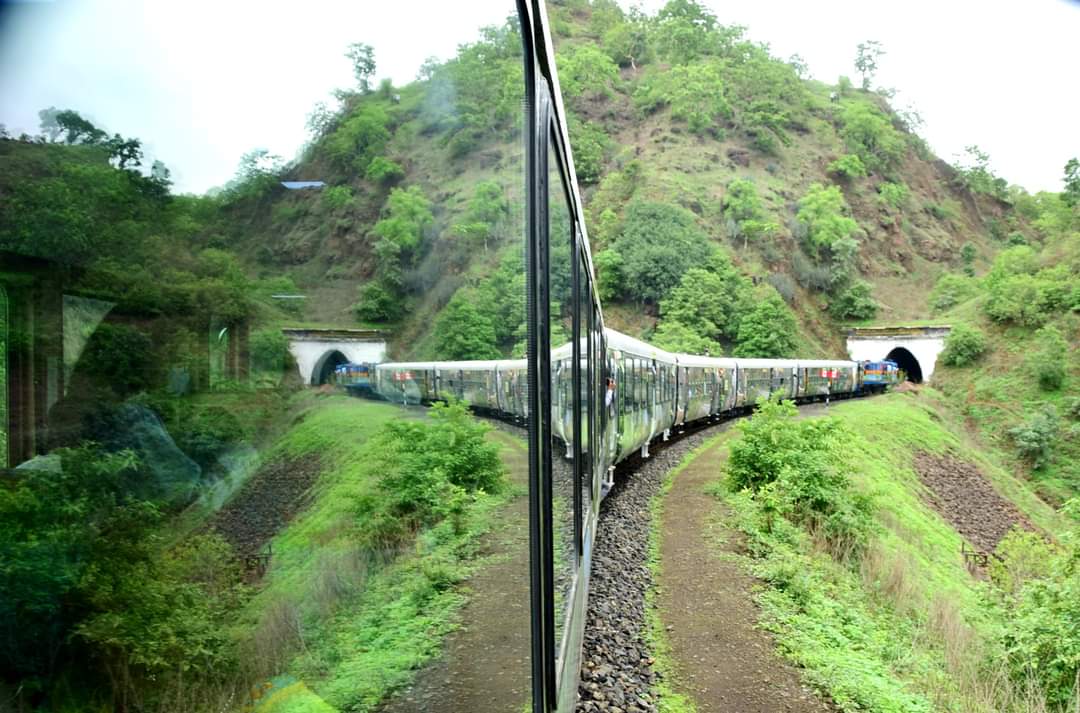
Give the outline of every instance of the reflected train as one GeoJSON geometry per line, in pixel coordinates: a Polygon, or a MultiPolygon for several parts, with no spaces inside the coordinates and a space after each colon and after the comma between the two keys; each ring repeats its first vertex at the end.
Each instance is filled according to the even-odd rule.
{"type": "MultiPolygon", "coordinates": [[[[602,495],[610,488],[612,467],[635,453],[648,458],[650,445],[684,429],[748,413],[761,399],[782,398],[804,403],[880,393],[899,381],[899,367],[892,361],[866,362],[831,360],[719,358],[669,352],[610,329],[604,329],[606,352],[597,382],[603,395],[599,426],[601,463],[607,475],[600,487],[602,495]]],[[[523,424],[528,420],[527,361],[517,360],[382,363],[374,366],[374,390],[382,399],[407,405],[454,399],[466,401],[476,412],[523,424]]],[[[572,343],[552,350],[552,433],[565,445],[567,458],[572,455],[573,423],[572,343]]],[[[601,402],[582,392],[581,402],[601,402]]]]}

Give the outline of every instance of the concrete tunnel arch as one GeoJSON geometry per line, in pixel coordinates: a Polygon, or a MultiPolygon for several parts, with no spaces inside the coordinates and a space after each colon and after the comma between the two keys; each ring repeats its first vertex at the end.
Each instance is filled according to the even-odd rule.
{"type": "Polygon", "coordinates": [[[887,354],[886,359],[895,362],[901,370],[905,372],[908,380],[914,383],[923,383],[923,370],[918,360],[911,351],[903,347],[895,347],[887,354]]]}
{"type": "Polygon", "coordinates": [[[311,385],[316,386],[325,384],[331,381],[336,367],[349,362],[348,358],[340,351],[336,349],[331,349],[327,351],[318,359],[312,372],[311,385]]]}

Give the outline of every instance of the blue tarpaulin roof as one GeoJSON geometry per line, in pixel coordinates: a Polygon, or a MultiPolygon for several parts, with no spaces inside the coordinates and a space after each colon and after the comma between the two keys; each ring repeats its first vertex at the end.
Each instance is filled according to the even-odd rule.
{"type": "Polygon", "coordinates": [[[284,181],[280,184],[288,189],[293,190],[312,188],[320,188],[325,186],[324,181],[284,181]]]}

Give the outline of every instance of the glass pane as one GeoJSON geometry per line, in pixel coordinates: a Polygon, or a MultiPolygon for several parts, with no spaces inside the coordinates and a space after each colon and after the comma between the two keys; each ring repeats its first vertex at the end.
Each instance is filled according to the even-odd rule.
{"type": "Polygon", "coordinates": [[[572,318],[574,307],[574,297],[572,281],[572,222],[557,154],[553,148],[549,152],[548,182],[550,313],[553,387],[552,446],[553,564],[555,641],[561,652],[578,558],[578,536],[575,520],[574,502],[575,494],[573,452],[573,402],[572,318]]]}
{"type": "Polygon", "coordinates": [[[587,521],[591,505],[591,485],[592,479],[593,441],[594,435],[591,420],[591,395],[593,391],[593,372],[595,359],[591,335],[593,331],[591,297],[588,281],[588,266],[583,256],[579,255],[578,259],[580,276],[578,306],[581,322],[581,332],[580,339],[582,363],[581,368],[581,423],[582,445],[581,481],[580,486],[583,517],[587,521]]]}
{"type": "Polygon", "coordinates": [[[8,478],[0,496],[0,663],[12,709],[189,711],[240,710],[522,711],[530,701],[527,400],[524,250],[525,216],[523,57],[515,3],[356,3],[335,5],[331,16],[298,4],[223,4],[208,14],[176,3],[83,2],[5,4],[0,45],[0,352],[0,453],[8,478]]]}

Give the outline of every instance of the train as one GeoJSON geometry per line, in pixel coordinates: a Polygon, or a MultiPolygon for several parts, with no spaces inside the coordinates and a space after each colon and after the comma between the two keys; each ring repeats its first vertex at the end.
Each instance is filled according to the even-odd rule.
{"type": "MultiPolygon", "coordinates": [[[[598,446],[604,478],[598,489],[601,496],[610,488],[612,468],[633,455],[648,457],[650,445],[689,428],[747,413],[760,401],[777,398],[806,403],[879,393],[898,383],[901,373],[893,361],[859,362],[844,360],[722,358],[669,352],[609,328],[604,329],[605,354],[595,383],[603,398],[581,393],[582,401],[601,404],[597,429],[600,436],[598,446]]],[[[480,414],[524,425],[529,417],[527,360],[521,359],[478,361],[389,362],[372,365],[345,364],[337,368],[338,383],[352,393],[372,395],[401,405],[415,405],[455,399],[465,402],[480,414]]],[[[567,458],[572,456],[574,406],[572,377],[572,344],[567,343],[551,351],[552,434],[565,446],[567,458]]]]}

